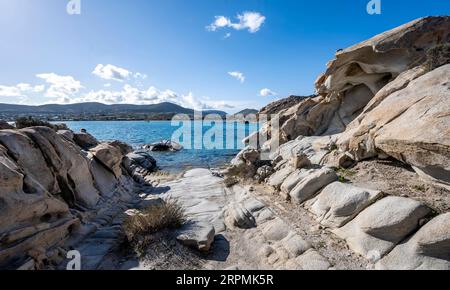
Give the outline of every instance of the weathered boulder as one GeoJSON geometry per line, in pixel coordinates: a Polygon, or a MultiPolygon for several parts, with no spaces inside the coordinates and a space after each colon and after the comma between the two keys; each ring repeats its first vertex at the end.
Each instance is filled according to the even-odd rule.
{"type": "Polygon", "coordinates": [[[400,197],[389,196],[377,202],[362,212],[353,220],[341,228],[332,231],[340,237],[345,239],[350,248],[355,252],[375,262],[379,260],[419,226],[419,221],[425,217],[430,213],[430,209],[421,203],[411,199],[400,197]]]}
{"type": "Polygon", "coordinates": [[[75,132],[73,138],[74,142],[83,149],[86,150],[88,150],[96,146],[100,143],[97,139],[90,134],[86,132],[75,132]]]}
{"type": "Polygon", "coordinates": [[[154,172],[157,168],[157,163],[155,159],[147,152],[133,152],[135,153],[130,153],[126,155],[123,159],[123,164],[126,169],[136,182],[145,183],[145,177],[154,172]]]}
{"type": "Polygon", "coordinates": [[[97,160],[102,164],[115,175],[116,178],[119,178],[122,174],[121,166],[122,162],[123,156],[119,148],[113,146],[106,143],[103,143],[90,150],[90,151],[96,160],[97,160]]]}
{"type": "Polygon", "coordinates": [[[133,147],[128,144],[118,140],[115,141],[107,142],[105,143],[109,145],[110,145],[119,149],[122,155],[126,155],[133,152],[133,147]]]}
{"type": "Polygon", "coordinates": [[[74,137],[74,135],[73,131],[69,130],[59,130],[58,129],[57,134],[62,136],[66,138],[68,140],[69,140],[73,141],[74,137]]]}
{"type": "Polygon", "coordinates": [[[323,168],[318,170],[313,171],[304,178],[290,191],[289,195],[293,201],[298,203],[302,203],[310,199],[324,187],[333,182],[338,180],[338,177],[334,170],[327,168],[323,168]]]}
{"type": "Polygon", "coordinates": [[[190,224],[186,225],[183,229],[180,230],[180,234],[177,236],[177,240],[184,245],[190,247],[194,248],[202,252],[207,252],[210,250],[211,246],[214,241],[215,234],[215,230],[213,226],[207,223],[203,222],[197,222],[190,224]]]}
{"type": "Polygon", "coordinates": [[[54,194],[61,194],[70,205],[73,203],[89,208],[93,208],[99,200],[99,195],[98,191],[95,187],[92,175],[90,174],[88,160],[73,143],[62,138],[52,129],[45,127],[34,127],[20,130],[20,132],[24,133],[32,139],[39,149],[46,162],[43,166],[49,168],[53,173],[55,181],[60,189],[60,191],[49,191],[54,194]],[[73,201],[71,200],[73,195],[73,201]]]}
{"type": "Polygon", "coordinates": [[[230,205],[227,211],[226,221],[229,227],[237,227],[243,229],[247,229],[252,228],[256,226],[256,222],[255,218],[251,212],[250,210],[249,210],[245,207],[237,203],[235,203],[230,205]]]}
{"type": "MultiPolygon", "coordinates": [[[[450,63],[423,75],[420,70],[411,70],[400,83],[405,83],[405,87],[385,97],[383,92],[374,99],[374,104],[369,106],[363,114],[352,124],[353,128],[344,134],[338,142],[341,149],[352,154],[355,160],[360,160],[377,155],[381,152],[413,166],[422,176],[428,176],[434,181],[450,186],[450,126],[450,117],[448,113],[450,109],[450,63]],[[404,79],[417,78],[408,82],[404,79]]],[[[393,86],[401,86],[395,82],[393,86]]],[[[386,90],[390,90],[389,86],[386,90]]]]}
{"type": "Polygon", "coordinates": [[[450,213],[446,213],[434,218],[424,226],[410,239],[406,242],[397,246],[390,253],[377,263],[376,268],[379,269],[398,270],[402,269],[407,270],[450,270],[450,213]]]}
{"type": "Polygon", "coordinates": [[[287,177],[281,185],[280,189],[283,193],[288,194],[305,178],[316,170],[312,169],[297,169],[287,177]]]}
{"type": "Polygon", "coordinates": [[[150,144],[142,146],[142,150],[143,149],[156,152],[165,152],[169,151],[174,152],[179,151],[183,149],[183,146],[175,142],[168,140],[163,140],[163,141],[150,144]]]}
{"type": "Polygon", "coordinates": [[[332,228],[338,228],[344,225],[377,199],[381,197],[382,193],[379,191],[359,188],[352,185],[339,182],[334,182],[323,189],[321,193],[314,199],[306,203],[306,207],[315,215],[317,220],[324,226],[332,228]]]}
{"type": "MultiPolygon", "coordinates": [[[[428,50],[438,45],[450,42],[450,16],[421,18],[386,32],[346,49],[338,51],[334,60],[329,63],[326,72],[318,77],[315,85],[317,96],[303,99],[299,103],[279,112],[280,128],[280,140],[281,144],[294,140],[299,136],[333,135],[344,132],[349,124],[358,117],[367,105],[382,88],[409,69],[426,63],[428,50]]],[[[262,128],[261,133],[270,132],[270,123],[262,128]]]]}
{"type": "Polygon", "coordinates": [[[277,171],[269,178],[267,183],[271,186],[275,188],[275,189],[279,189],[280,187],[289,175],[293,173],[295,169],[291,166],[288,165],[281,169],[277,171]]]}

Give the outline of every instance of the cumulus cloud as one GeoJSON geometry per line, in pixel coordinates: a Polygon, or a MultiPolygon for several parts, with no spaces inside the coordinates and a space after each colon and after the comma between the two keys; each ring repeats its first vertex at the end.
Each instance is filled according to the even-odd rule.
{"type": "Polygon", "coordinates": [[[260,96],[267,97],[272,96],[276,96],[277,94],[278,93],[274,92],[271,90],[267,88],[265,88],[260,91],[260,96]]]}
{"type": "Polygon", "coordinates": [[[76,80],[71,76],[61,76],[54,73],[46,73],[42,74],[39,74],[35,76],[43,80],[50,85],[46,92],[46,97],[59,98],[67,98],[76,94],[83,88],[80,82],[76,80]]]}
{"type": "Polygon", "coordinates": [[[200,99],[195,97],[191,92],[187,94],[179,94],[171,90],[160,90],[156,87],[152,86],[145,90],[139,89],[130,85],[126,84],[120,91],[106,90],[91,91],[85,94],[75,98],[61,98],[56,100],[57,102],[66,104],[67,103],[99,102],[106,104],[128,104],[145,105],[156,104],[164,102],[168,102],[180,105],[181,106],[198,110],[219,109],[225,109],[234,108],[233,106],[224,101],[213,101],[206,99],[200,99]]]}
{"type": "Polygon", "coordinates": [[[93,74],[105,80],[113,80],[117,81],[122,82],[128,79],[132,74],[133,73],[129,71],[123,68],[122,68],[109,64],[108,65],[98,64],[92,73],[93,74]]]}
{"type": "Polygon", "coordinates": [[[244,74],[238,71],[233,71],[235,72],[228,72],[229,75],[238,80],[242,83],[246,82],[245,81],[245,77],[244,74]]]}
{"type": "Polygon", "coordinates": [[[231,19],[224,16],[215,16],[214,22],[207,26],[207,30],[212,31],[216,31],[219,29],[228,27],[237,30],[247,30],[251,33],[255,33],[260,30],[261,27],[264,23],[267,18],[258,12],[245,12],[241,14],[238,14],[236,18],[237,18],[238,22],[231,21],[231,19]]]}
{"type": "Polygon", "coordinates": [[[27,83],[20,83],[15,86],[6,86],[0,85],[0,97],[25,97],[25,93],[40,93],[44,91],[45,89],[45,85],[43,85],[33,86],[27,83]]]}

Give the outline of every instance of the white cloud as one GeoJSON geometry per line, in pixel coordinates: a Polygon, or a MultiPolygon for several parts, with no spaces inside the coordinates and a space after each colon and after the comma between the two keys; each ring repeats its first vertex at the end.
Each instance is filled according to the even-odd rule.
{"type": "Polygon", "coordinates": [[[230,33],[226,33],[224,37],[224,39],[226,39],[230,38],[232,34],[230,33]]]}
{"type": "Polygon", "coordinates": [[[260,30],[261,27],[264,23],[267,18],[258,12],[245,12],[242,14],[238,14],[236,18],[237,18],[238,22],[233,23],[230,19],[224,16],[215,16],[215,21],[205,28],[210,31],[217,31],[218,29],[227,27],[232,28],[236,30],[247,30],[251,33],[255,33],[260,30]]]}
{"type": "Polygon", "coordinates": [[[18,88],[14,86],[5,86],[1,85],[0,88],[0,97],[21,97],[23,96],[21,90],[18,88]]]}
{"type": "Polygon", "coordinates": [[[0,85],[0,97],[25,97],[24,93],[40,93],[44,91],[45,89],[45,85],[41,85],[33,86],[29,84],[25,83],[20,83],[15,86],[6,86],[0,85]]]}
{"type": "Polygon", "coordinates": [[[244,74],[238,71],[233,71],[235,72],[228,72],[229,75],[235,78],[241,82],[242,83],[246,82],[245,81],[245,77],[244,74]]]}
{"type": "Polygon", "coordinates": [[[108,80],[113,80],[121,82],[128,79],[132,74],[131,72],[123,68],[122,68],[109,64],[108,65],[98,64],[92,73],[97,76],[103,79],[108,80]]]}
{"type": "Polygon", "coordinates": [[[46,73],[42,74],[39,74],[35,76],[46,81],[51,86],[47,89],[46,96],[48,97],[61,98],[65,98],[73,96],[79,92],[83,88],[80,82],[76,80],[71,76],[61,76],[54,73],[46,73]]]}
{"type": "Polygon", "coordinates": [[[272,96],[276,96],[277,94],[278,93],[274,92],[271,90],[267,88],[265,88],[260,91],[260,96],[267,97],[272,96]]]}
{"type": "Polygon", "coordinates": [[[94,102],[98,102],[106,104],[130,104],[143,105],[156,104],[164,102],[168,102],[180,105],[181,106],[198,110],[219,109],[229,109],[234,107],[224,101],[211,101],[208,99],[198,99],[191,92],[187,94],[179,94],[171,90],[160,90],[152,86],[145,90],[141,90],[127,84],[119,91],[106,90],[90,91],[90,92],[75,98],[62,98],[55,100],[59,103],[71,103],[94,102]]]}

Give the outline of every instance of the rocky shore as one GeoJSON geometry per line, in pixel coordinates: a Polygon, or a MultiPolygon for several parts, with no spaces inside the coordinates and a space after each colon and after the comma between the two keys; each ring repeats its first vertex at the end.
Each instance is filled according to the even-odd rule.
{"type": "MultiPolygon", "coordinates": [[[[281,147],[273,148],[274,137],[258,147],[244,149],[225,170],[192,169],[179,176],[166,176],[157,172],[156,161],[146,152],[134,152],[130,146],[121,142],[100,142],[88,133],[44,127],[17,129],[0,122],[0,269],[65,269],[68,261],[67,253],[72,250],[80,251],[82,269],[294,269],[302,270],[359,269],[450,269],[450,17],[429,17],[419,19],[338,52],[316,83],[316,95],[303,98],[294,97],[269,105],[261,111],[279,114],[281,147]],[[165,230],[153,235],[141,256],[124,249],[124,220],[150,206],[174,199],[183,206],[187,220],[181,228],[165,230]],[[261,160],[262,153],[270,153],[270,160],[261,160]]],[[[258,134],[265,134],[272,128],[267,124],[258,134]]]]}

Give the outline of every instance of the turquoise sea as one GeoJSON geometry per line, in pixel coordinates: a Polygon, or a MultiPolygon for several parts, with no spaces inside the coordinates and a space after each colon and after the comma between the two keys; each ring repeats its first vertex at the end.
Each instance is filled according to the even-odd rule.
{"type": "MultiPolygon", "coordinates": [[[[240,150],[243,146],[241,140],[258,129],[258,125],[253,123],[249,124],[231,122],[218,124],[214,123],[207,125],[200,121],[191,122],[189,126],[185,126],[185,133],[191,131],[191,145],[202,140],[210,140],[216,144],[220,144],[221,135],[224,135],[223,148],[209,149],[208,147],[216,147],[207,142],[200,146],[196,146],[200,149],[186,148],[179,152],[169,152],[165,153],[153,152],[152,155],[157,161],[160,168],[165,171],[174,172],[179,172],[189,168],[212,168],[221,166],[229,162],[240,150]],[[215,134],[218,139],[215,139],[212,129],[216,132],[220,132],[223,127],[223,134],[215,134]]],[[[80,131],[80,129],[85,129],[98,139],[103,141],[118,140],[125,142],[133,146],[137,151],[143,145],[165,140],[171,140],[175,131],[180,131],[181,123],[173,127],[170,121],[75,121],[65,122],[73,131],[80,131]]],[[[176,140],[184,141],[185,136],[176,140]]]]}

